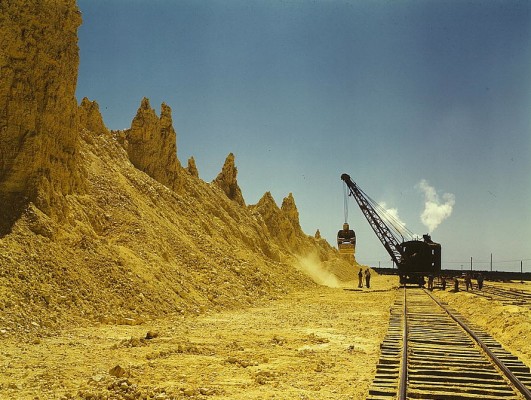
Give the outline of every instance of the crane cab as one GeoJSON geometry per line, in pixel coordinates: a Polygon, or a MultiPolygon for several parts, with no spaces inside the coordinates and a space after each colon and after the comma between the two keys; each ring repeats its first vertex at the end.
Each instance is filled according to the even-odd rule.
{"type": "Polygon", "coordinates": [[[427,275],[438,276],[441,270],[441,245],[432,241],[430,235],[423,235],[424,241],[416,240],[401,243],[402,251],[404,256],[402,262],[399,266],[399,271],[401,278],[401,283],[417,283],[421,284],[427,275]]]}
{"type": "Polygon", "coordinates": [[[345,255],[354,255],[355,251],[356,241],[356,236],[354,230],[351,230],[348,223],[344,223],[342,230],[338,231],[337,237],[338,249],[340,254],[345,255]]]}

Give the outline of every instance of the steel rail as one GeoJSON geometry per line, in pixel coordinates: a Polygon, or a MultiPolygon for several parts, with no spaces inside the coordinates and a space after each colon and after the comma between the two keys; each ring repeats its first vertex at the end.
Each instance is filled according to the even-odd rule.
{"type": "Polygon", "coordinates": [[[502,288],[495,286],[490,285],[484,287],[480,292],[476,291],[472,291],[472,293],[497,300],[503,303],[507,303],[508,302],[522,306],[527,307],[531,307],[531,293],[516,289],[510,288],[502,288]]]}
{"type": "Polygon", "coordinates": [[[520,392],[524,396],[526,400],[531,400],[531,392],[504,364],[488,347],[472,330],[441,303],[430,293],[426,289],[422,289],[451,317],[455,321],[472,337],[491,359],[502,371],[505,375],[514,385],[520,392]]]}
{"type": "Polygon", "coordinates": [[[407,372],[408,362],[408,336],[407,313],[406,288],[406,285],[404,285],[404,296],[403,319],[403,346],[400,371],[400,378],[398,396],[398,400],[406,400],[407,396],[407,380],[408,376],[407,372]]]}

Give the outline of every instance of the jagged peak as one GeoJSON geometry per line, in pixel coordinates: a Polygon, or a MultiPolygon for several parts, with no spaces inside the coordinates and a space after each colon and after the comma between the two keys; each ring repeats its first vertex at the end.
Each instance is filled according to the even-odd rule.
{"type": "Polygon", "coordinates": [[[99,111],[99,106],[97,102],[95,100],[93,101],[89,100],[87,97],[83,97],[83,98],[80,105],[83,108],[88,110],[93,108],[97,108],[99,111]]]}
{"type": "Polygon", "coordinates": [[[182,168],[177,156],[176,133],[173,127],[170,107],[163,102],[161,106],[161,114],[160,118],[156,115],[155,110],[151,108],[149,99],[144,97],[129,129],[124,133],[128,144],[126,149],[130,159],[134,166],[146,173],[156,180],[177,192],[182,189],[182,180],[179,175],[182,168]]]}
{"type": "Polygon", "coordinates": [[[282,210],[288,213],[296,211],[298,216],[298,211],[295,202],[294,198],[291,192],[290,192],[287,197],[284,198],[281,207],[282,210]]]}
{"type": "Polygon", "coordinates": [[[141,101],[140,109],[146,110],[151,109],[150,102],[148,98],[147,97],[143,97],[141,101]]]}
{"type": "MultiPolygon", "coordinates": [[[[131,130],[138,128],[142,129],[145,124],[152,125],[159,123],[160,121],[155,111],[151,106],[148,98],[144,97],[141,102],[136,114],[132,121],[131,126],[131,130]]],[[[133,136],[128,139],[138,140],[145,139],[145,132],[143,136],[137,137],[139,135],[129,135],[133,136]]]]}
{"type": "Polygon", "coordinates": [[[155,109],[150,106],[150,101],[147,97],[143,97],[143,98],[135,116],[132,122],[131,127],[135,126],[143,126],[146,120],[152,123],[160,123],[161,131],[169,130],[174,132],[173,122],[172,117],[172,110],[170,106],[165,103],[166,102],[161,103],[161,109],[160,116],[158,116],[155,109]]]}
{"type": "Polygon", "coordinates": [[[171,108],[163,102],[161,105],[160,121],[161,131],[161,135],[165,135],[169,134],[176,137],[176,133],[174,128],[172,118],[172,112],[171,108]]]}
{"type": "Polygon", "coordinates": [[[261,208],[265,206],[271,205],[275,207],[273,208],[279,209],[279,208],[270,191],[268,191],[264,193],[264,194],[260,199],[256,205],[257,207],[261,208]]]}
{"type": "Polygon", "coordinates": [[[170,106],[163,102],[161,105],[161,111],[160,115],[161,119],[164,117],[168,117],[171,121],[172,115],[172,110],[170,106]]]}
{"type": "Polygon", "coordinates": [[[281,204],[281,209],[287,217],[292,224],[296,230],[300,231],[301,229],[299,219],[299,215],[292,192],[289,195],[283,199],[282,206],[281,204]]]}
{"type": "Polygon", "coordinates": [[[194,176],[198,178],[199,176],[194,157],[193,156],[188,159],[188,163],[187,170],[190,174],[190,175],[194,176]]]}
{"type": "Polygon", "coordinates": [[[233,153],[229,153],[223,165],[222,170],[214,180],[213,183],[220,187],[230,199],[243,206],[245,206],[245,202],[243,198],[241,190],[237,182],[237,169],[235,165],[235,157],[233,153]]]}
{"type": "Polygon", "coordinates": [[[297,247],[297,243],[302,239],[303,233],[298,222],[298,214],[292,194],[283,199],[282,208],[279,208],[270,191],[267,191],[252,209],[261,215],[266,226],[270,234],[283,245],[293,249],[297,247]]]}
{"type": "Polygon", "coordinates": [[[94,100],[93,102],[86,97],[84,97],[78,109],[79,120],[81,127],[98,134],[105,133],[109,133],[108,129],[105,125],[99,108],[99,104],[94,100]]]}
{"type": "Polygon", "coordinates": [[[271,203],[275,205],[276,206],[277,204],[271,193],[272,192],[266,191],[260,198],[256,204],[258,206],[262,204],[271,203]]]}

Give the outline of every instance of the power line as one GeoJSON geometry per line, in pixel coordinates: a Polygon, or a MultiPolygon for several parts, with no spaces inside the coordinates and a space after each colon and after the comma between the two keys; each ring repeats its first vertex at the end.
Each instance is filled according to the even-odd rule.
{"type": "MultiPolygon", "coordinates": [[[[531,257],[526,259],[522,259],[506,260],[498,260],[494,261],[493,259],[492,263],[494,264],[505,263],[514,262],[527,261],[531,261],[531,257]]],[[[449,264],[459,264],[470,263],[470,259],[466,259],[468,260],[458,261],[444,261],[444,263],[449,264]]],[[[491,261],[492,260],[478,260],[474,259],[474,263],[490,263],[491,261]]]]}
{"type": "Polygon", "coordinates": [[[342,184],[343,188],[344,196],[343,195],[344,201],[344,223],[347,223],[348,221],[348,200],[347,189],[346,185],[342,184]]]}

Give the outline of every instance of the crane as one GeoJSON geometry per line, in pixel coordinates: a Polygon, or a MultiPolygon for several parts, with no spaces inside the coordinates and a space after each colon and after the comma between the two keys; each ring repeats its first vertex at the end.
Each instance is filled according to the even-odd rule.
{"type": "MultiPolygon", "coordinates": [[[[428,234],[423,235],[423,241],[416,239],[406,241],[397,224],[389,222],[393,229],[393,231],[385,222],[374,206],[375,202],[361,190],[357,184],[353,182],[348,174],[345,173],[340,176],[348,188],[349,196],[353,196],[369,224],[392,259],[397,266],[401,284],[412,283],[424,284],[424,275],[439,275],[441,268],[441,248],[440,244],[433,242],[428,234]],[[397,240],[399,234],[402,241],[397,240]]],[[[413,237],[413,233],[408,235],[413,237]]]]}

